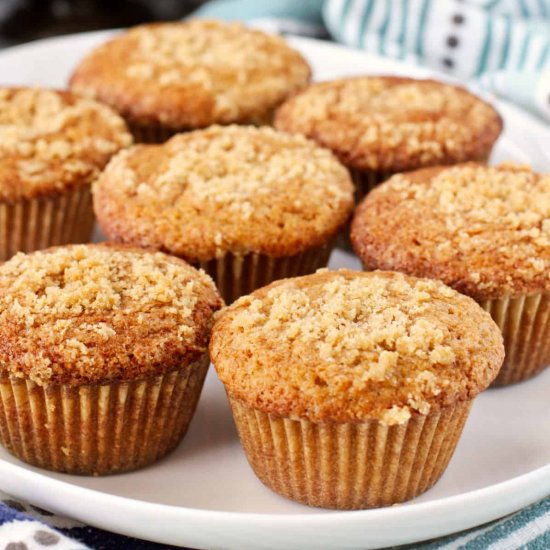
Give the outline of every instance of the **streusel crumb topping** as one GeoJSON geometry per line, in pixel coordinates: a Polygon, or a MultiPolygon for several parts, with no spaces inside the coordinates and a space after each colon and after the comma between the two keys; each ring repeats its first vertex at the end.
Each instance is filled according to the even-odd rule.
{"type": "Polygon", "coordinates": [[[538,174],[523,165],[503,164],[492,168],[471,163],[443,169],[431,169],[395,176],[367,197],[356,213],[352,231],[354,247],[366,265],[371,268],[394,269],[415,275],[439,278],[448,284],[478,299],[484,299],[544,291],[550,291],[550,176],[538,174]]]}
{"type": "Polygon", "coordinates": [[[111,239],[168,250],[192,261],[211,259],[229,250],[236,253],[263,252],[276,256],[297,253],[310,246],[323,243],[345,223],[353,206],[353,187],[347,170],[326,150],[300,136],[294,136],[263,127],[216,127],[179,135],[160,146],[136,146],[116,156],[93,187],[96,213],[103,229],[111,239]]]}
{"type": "Polygon", "coordinates": [[[5,200],[34,196],[83,184],[89,184],[105,165],[111,156],[122,148],[131,144],[131,138],[122,119],[107,107],[91,100],[77,97],[67,92],[35,88],[0,88],[0,199],[5,200]]]}
{"type": "Polygon", "coordinates": [[[64,383],[73,385],[140,378],[183,367],[206,351],[213,313],[222,303],[210,278],[182,261],[164,254],[107,245],[75,245],[50,249],[27,255],[20,253],[0,267],[0,374],[27,377],[39,383],[64,383]]]}
{"type": "Polygon", "coordinates": [[[361,77],[336,81],[313,84],[286,102],[277,112],[275,126],[282,130],[302,133],[334,151],[346,165],[362,170],[382,170],[397,171],[414,169],[436,164],[448,164],[470,160],[480,160],[486,156],[500,133],[502,125],[499,115],[490,105],[461,88],[434,81],[395,77],[361,77]]]}
{"type": "Polygon", "coordinates": [[[416,413],[427,414],[431,409],[472,397],[487,386],[497,373],[503,358],[502,337],[489,315],[470,299],[436,281],[413,278],[390,272],[363,273],[344,270],[333,272],[322,270],[314,275],[278,282],[240,299],[222,313],[215,325],[210,349],[213,362],[229,393],[266,412],[307,418],[314,421],[330,420],[343,421],[377,418],[389,424],[402,423],[416,413]]]}
{"type": "Polygon", "coordinates": [[[196,19],[184,22],[143,25],[132,29],[95,50],[77,69],[71,80],[72,89],[110,103],[126,115],[143,122],[156,121],[175,128],[206,126],[210,124],[251,121],[265,117],[266,112],[282,102],[289,94],[309,81],[310,71],[308,64],[298,52],[289,47],[282,38],[247,28],[239,24],[196,19]]]}

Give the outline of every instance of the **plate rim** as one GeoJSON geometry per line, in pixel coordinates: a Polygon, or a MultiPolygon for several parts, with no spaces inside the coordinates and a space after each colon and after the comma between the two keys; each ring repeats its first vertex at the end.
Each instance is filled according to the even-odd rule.
{"type": "MultiPolygon", "coordinates": [[[[315,512],[306,514],[278,513],[254,513],[250,512],[214,510],[151,502],[113,494],[98,490],[74,484],[69,481],[61,480],[51,477],[32,466],[23,463],[19,464],[0,458],[0,474],[4,468],[20,475],[39,478],[44,485],[51,483],[56,485],[61,484],[67,489],[92,495],[100,495],[104,498],[113,499],[120,503],[132,503],[141,506],[151,506],[160,511],[165,511],[213,516],[230,516],[234,518],[252,518],[259,520],[269,518],[270,523],[274,520],[284,522],[316,523],[319,519],[333,521],[352,517],[357,518],[365,514],[373,515],[373,520],[380,519],[375,516],[421,513],[432,508],[439,508],[443,505],[453,507],[461,500],[470,500],[476,497],[486,498],[490,492],[513,493],[516,485],[525,483],[526,478],[533,478],[533,484],[537,481],[547,482],[541,485],[541,493],[550,493],[550,464],[489,486],[458,494],[425,502],[414,503],[414,499],[397,505],[360,510],[331,510],[319,508],[315,512]]],[[[531,502],[536,502],[536,498],[531,502]]]]}

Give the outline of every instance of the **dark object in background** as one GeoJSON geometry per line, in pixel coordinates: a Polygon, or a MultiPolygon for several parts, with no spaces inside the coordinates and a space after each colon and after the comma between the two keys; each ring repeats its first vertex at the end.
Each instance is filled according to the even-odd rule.
{"type": "Polygon", "coordinates": [[[192,12],[201,4],[201,0],[12,0],[5,3],[0,13],[0,45],[6,46],[41,38],[63,34],[111,28],[125,27],[149,21],[179,19],[192,12]]]}

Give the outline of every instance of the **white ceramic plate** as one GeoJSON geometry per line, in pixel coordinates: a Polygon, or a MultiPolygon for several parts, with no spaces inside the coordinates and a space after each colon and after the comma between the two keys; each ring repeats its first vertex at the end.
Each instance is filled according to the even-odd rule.
{"type": "MultiPolygon", "coordinates": [[[[0,489],[42,507],[112,531],[155,541],[196,548],[255,549],[365,549],[419,541],[472,527],[508,514],[550,493],[550,443],[549,370],[537,378],[513,387],[488,391],[478,398],[449,468],[435,487],[412,502],[382,509],[352,512],[323,511],[296,504],[272,493],[258,481],[248,465],[240,447],[223,390],[211,370],[195,418],[184,441],[175,452],[152,467],[133,473],[101,478],[78,477],[46,472],[27,466],[0,449],[0,489]]],[[[63,86],[73,66],[94,45],[106,38],[103,32],[37,42],[0,53],[1,83],[63,86]]],[[[427,72],[335,45],[296,38],[292,42],[310,59],[317,79],[362,73],[397,73],[425,77],[427,72]]],[[[497,103],[506,123],[506,132],[499,142],[493,160],[529,161],[540,170],[550,170],[550,160],[539,145],[550,143],[550,132],[529,115],[507,104],[497,103]]],[[[336,251],[330,265],[360,268],[359,262],[350,255],[336,251]]]]}

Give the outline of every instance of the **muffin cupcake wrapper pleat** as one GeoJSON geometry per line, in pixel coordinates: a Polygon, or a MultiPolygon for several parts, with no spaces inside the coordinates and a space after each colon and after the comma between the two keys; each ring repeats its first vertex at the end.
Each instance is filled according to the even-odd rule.
{"type": "Polygon", "coordinates": [[[388,171],[383,171],[379,172],[375,171],[363,171],[354,169],[350,169],[350,173],[355,187],[355,200],[357,204],[373,189],[391,177],[395,173],[388,171]]]}
{"type": "Polygon", "coordinates": [[[20,199],[13,202],[0,202],[0,261],[5,261],[18,252],[29,252],[61,244],[89,242],[93,231],[94,219],[91,190],[89,185],[83,185],[74,190],[53,195],[28,199],[20,199]]]}
{"type": "Polygon", "coordinates": [[[314,423],[310,421],[275,417],[249,407],[239,400],[228,396],[241,441],[251,466],[262,482],[274,491],[288,498],[308,505],[338,509],[360,509],[385,506],[411,499],[433,486],[445,470],[453,453],[470,410],[472,401],[464,402],[423,415],[415,414],[405,424],[388,426],[376,420],[352,423],[314,423]]]}
{"type": "Polygon", "coordinates": [[[86,474],[101,475],[133,470],[155,462],[174,448],[186,432],[196,407],[209,364],[206,353],[201,359],[182,369],[145,380],[81,386],[53,385],[42,387],[29,380],[0,377],[0,442],[13,454],[27,463],[46,469],[74,474],[86,474]]]}
{"type": "MultiPolygon", "coordinates": [[[[385,181],[394,174],[391,172],[362,171],[354,169],[349,169],[351,177],[355,187],[354,198],[356,205],[373,189],[385,181]]],[[[350,238],[351,226],[351,220],[349,220],[344,229],[339,235],[335,244],[339,248],[353,253],[353,249],[350,238]]]]}
{"type": "Polygon", "coordinates": [[[517,297],[488,300],[479,303],[490,314],[503,333],[505,350],[505,358],[504,363],[493,385],[506,385],[522,381],[531,378],[550,365],[550,294],[544,293],[517,297]]]}
{"type": "Polygon", "coordinates": [[[168,128],[159,124],[152,123],[147,125],[134,123],[126,121],[129,129],[133,136],[135,142],[140,143],[159,144],[163,143],[176,134],[189,131],[189,129],[176,130],[172,128],[168,128]]]}
{"type": "MultiPolygon", "coordinates": [[[[405,171],[398,172],[392,171],[371,171],[349,168],[350,174],[355,186],[355,199],[357,204],[373,189],[394,175],[405,171]]],[[[488,163],[491,154],[491,150],[486,154],[477,159],[468,159],[473,162],[488,163]]]]}
{"type": "Polygon", "coordinates": [[[251,253],[242,255],[227,253],[222,257],[209,261],[201,262],[195,265],[204,270],[213,278],[220,293],[228,305],[239,297],[249,293],[276,280],[314,273],[318,268],[326,267],[333,247],[332,243],[323,246],[310,249],[300,254],[278,258],[274,258],[263,254],[251,253]]]}
{"type": "MultiPolygon", "coordinates": [[[[128,127],[133,136],[136,143],[143,143],[158,144],[163,143],[178,133],[192,132],[195,128],[178,128],[180,129],[169,128],[157,123],[144,124],[140,124],[129,121],[126,121],[128,127]]],[[[248,124],[258,126],[272,125],[275,109],[266,112],[263,116],[252,119],[247,122],[242,122],[239,124],[248,124]]]]}

